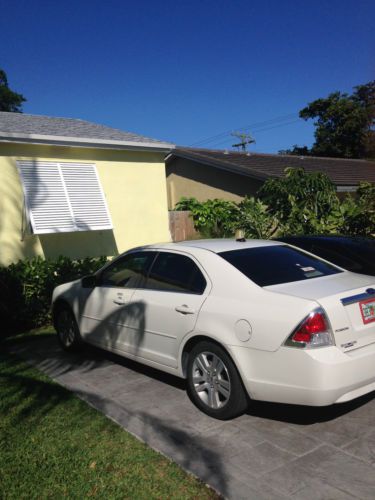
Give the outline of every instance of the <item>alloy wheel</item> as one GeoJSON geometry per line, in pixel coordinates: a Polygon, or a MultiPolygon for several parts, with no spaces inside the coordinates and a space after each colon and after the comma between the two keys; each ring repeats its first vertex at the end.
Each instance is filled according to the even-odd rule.
{"type": "Polygon", "coordinates": [[[57,327],[58,334],[63,345],[68,348],[73,345],[76,336],[75,329],[75,324],[74,319],[69,311],[64,309],[60,312],[58,316],[57,327]]]}
{"type": "Polygon", "coordinates": [[[223,362],[216,354],[206,351],[198,354],[193,361],[192,370],[192,378],[195,391],[203,403],[212,409],[219,409],[224,407],[230,399],[231,393],[231,384],[228,369],[223,362]]]}

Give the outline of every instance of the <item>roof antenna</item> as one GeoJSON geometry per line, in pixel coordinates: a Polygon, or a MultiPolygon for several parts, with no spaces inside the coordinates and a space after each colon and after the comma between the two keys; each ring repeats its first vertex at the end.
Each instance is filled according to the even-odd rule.
{"type": "Polygon", "coordinates": [[[243,229],[237,229],[235,233],[235,238],[237,242],[246,242],[245,235],[245,233],[243,229]]]}

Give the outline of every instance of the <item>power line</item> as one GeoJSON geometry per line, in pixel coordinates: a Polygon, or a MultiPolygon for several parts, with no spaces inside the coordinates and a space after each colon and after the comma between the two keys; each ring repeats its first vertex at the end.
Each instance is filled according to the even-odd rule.
{"type": "MultiPolygon", "coordinates": [[[[285,123],[282,123],[268,127],[260,128],[255,130],[257,134],[260,133],[277,128],[278,128],[292,124],[300,121],[300,119],[296,119],[285,123]]],[[[221,140],[215,141],[214,142],[211,146],[211,147],[218,146],[227,142],[230,140],[230,134],[226,134],[221,140]]]]}
{"type": "MultiPolygon", "coordinates": [[[[262,122],[258,122],[242,127],[235,129],[239,131],[250,129],[271,125],[274,123],[280,122],[294,118],[298,116],[297,112],[292,114],[284,115],[267,120],[262,122]]],[[[230,134],[234,129],[228,131],[197,141],[191,144],[190,146],[196,146],[214,141],[230,134]]]]}
{"type": "MultiPolygon", "coordinates": [[[[268,127],[261,128],[256,130],[257,135],[259,133],[265,132],[273,129],[283,127],[291,124],[296,123],[300,121],[300,119],[296,119],[288,122],[275,125],[268,127]]],[[[216,141],[213,145],[212,143],[211,147],[215,145],[219,145],[229,141],[229,137],[228,136],[225,138],[218,142],[216,141]]]]}
{"type": "MultiPolygon", "coordinates": [[[[248,126],[249,127],[243,127],[238,129],[239,131],[244,130],[251,128],[252,131],[256,131],[265,126],[276,124],[278,123],[278,126],[282,126],[285,120],[290,120],[290,118],[296,118],[298,115],[294,113],[294,114],[287,115],[262,122],[258,122],[248,126]]],[[[198,142],[193,144],[195,145],[205,143],[209,143],[218,139],[228,136],[233,131],[227,131],[207,139],[203,141],[203,140],[198,142]]],[[[298,119],[297,121],[299,121],[299,117],[298,119]]]]}

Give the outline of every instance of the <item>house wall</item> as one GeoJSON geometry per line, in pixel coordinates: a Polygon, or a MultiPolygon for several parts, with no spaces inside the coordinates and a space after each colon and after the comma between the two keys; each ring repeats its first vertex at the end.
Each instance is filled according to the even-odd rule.
{"type": "Polygon", "coordinates": [[[242,200],[246,195],[253,196],[261,186],[263,182],[252,178],[182,158],[174,158],[172,161],[168,162],[166,168],[168,196],[168,209],[173,209],[181,197],[194,197],[200,201],[217,198],[238,202],[242,200]]]}
{"type": "Polygon", "coordinates": [[[0,265],[6,265],[17,260],[37,256],[52,258],[62,255],[74,258],[93,257],[104,255],[115,255],[135,246],[162,241],[171,241],[168,225],[167,197],[165,177],[164,153],[111,150],[101,149],[0,143],[0,265]],[[23,192],[15,160],[92,162],[96,164],[98,173],[106,198],[113,224],[113,230],[50,234],[42,235],[23,234],[23,192]]]}

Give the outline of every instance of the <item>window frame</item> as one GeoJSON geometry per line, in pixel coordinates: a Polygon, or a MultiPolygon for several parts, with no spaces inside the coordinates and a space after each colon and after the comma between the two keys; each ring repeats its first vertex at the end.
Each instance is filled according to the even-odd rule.
{"type": "Polygon", "coordinates": [[[125,254],[121,255],[115,259],[110,262],[96,273],[96,277],[97,285],[95,286],[106,288],[113,288],[136,289],[142,289],[142,285],[147,281],[150,270],[155,260],[158,253],[151,250],[141,251],[132,251],[125,254]],[[103,278],[103,274],[109,270],[120,262],[138,254],[155,254],[152,258],[151,256],[150,264],[148,266],[147,272],[144,277],[140,281],[141,285],[134,287],[128,287],[120,285],[111,285],[102,283],[103,278]]]}
{"type": "Polygon", "coordinates": [[[210,281],[207,275],[199,263],[194,257],[195,256],[182,252],[178,252],[168,249],[163,250],[157,250],[157,254],[152,263],[147,274],[147,278],[143,285],[146,285],[138,288],[144,290],[151,292],[176,293],[201,296],[207,293],[210,281]],[[176,255],[187,258],[193,263],[201,274],[204,280],[205,285],[201,293],[197,292],[189,291],[169,290],[153,288],[147,288],[147,283],[150,277],[150,274],[160,254],[167,254],[176,255]]]}

